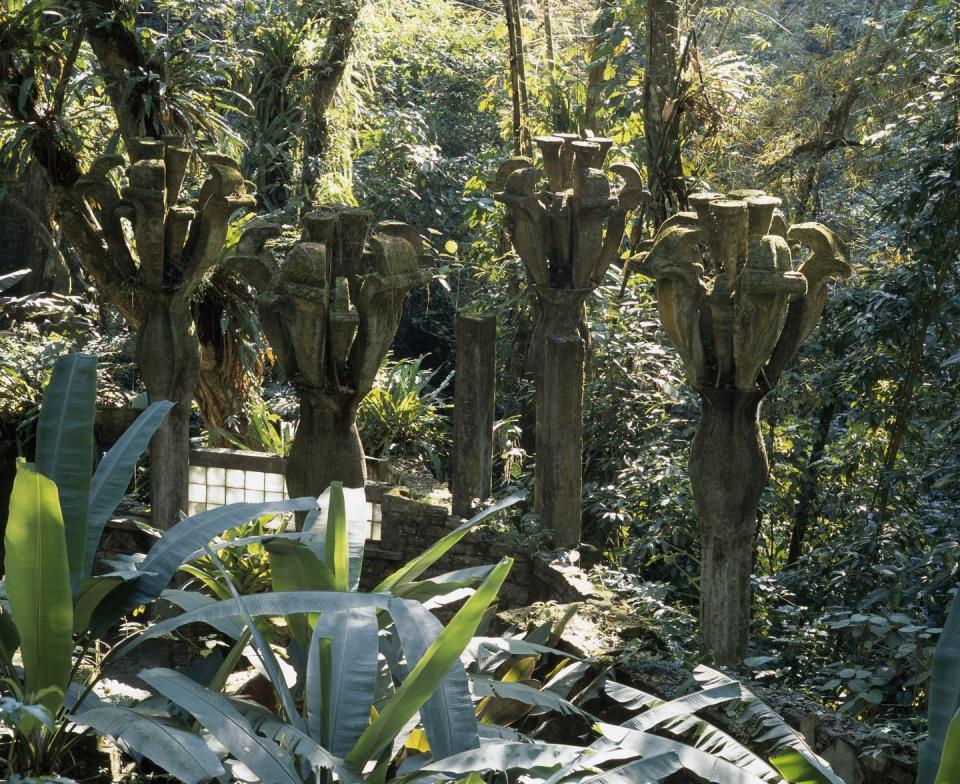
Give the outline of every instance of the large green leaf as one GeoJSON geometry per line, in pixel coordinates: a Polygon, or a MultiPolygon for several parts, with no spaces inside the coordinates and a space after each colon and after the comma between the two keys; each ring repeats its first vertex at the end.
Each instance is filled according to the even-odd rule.
{"type": "Polygon", "coordinates": [[[1,293],[13,287],[32,273],[32,269],[26,268],[0,275],[0,293],[1,293]]]}
{"type": "Polygon", "coordinates": [[[83,577],[92,574],[95,556],[105,524],[120,502],[129,484],[138,460],[146,449],[152,436],[162,423],[174,403],[170,401],[157,401],[144,410],[100,461],[90,484],[83,577]]]}
{"type": "Polygon", "coordinates": [[[330,486],[329,507],[327,516],[325,541],[324,558],[326,565],[334,580],[333,590],[350,591],[350,585],[349,542],[346,513],[342,482],[332,482],[330,486]]]}
{"type": "Polygon", "coordinates": [[[88,355],[72,354],[57,358],[50,381],[45,390],[36,432],[36,471],[54,482],[58,490],[68,555],[72,593],[75,597],[79,591],[87,547],[87,525],[94,446],[93,430],[96,398],[96,358],[88,355]]]}
{"type": "Polygon", "coordinates": [[[270,616],[284,616],[293,613],[314,613],[331,612],[359,607],[372,607],[385,610],[394,602],[399,600],[383,595],[334,592],[301,591],[295,592],[257,594],[244,597],[242,609],[234,599],[217,601],[155,624],[108,654],[111,660],[123,658],[148,640],[166,635],[187,624],[194,623],[212,624],[217,621],[244,617],[244,608],[251,617],[270,616]]]}
{"type": "Polygon", "coordinates": [[[568,764],[582,754],[582,748],[577,746],[548,743],[521,743],[517,742],[493,743],[488,742],[481,747],[429,762],[421,767],[414,765],[403,765],[400,770],[402,774],[414,769],[426,772],[441,772],[453,775],[490,771],[505,772],[513,770],[527,771],[533,768],[551,768],[568,764]]]}
{"type": "Polygon", "coordinates": [[[524,683],[504,681],[492,678],[475,676],[473,680],[474,692],[477,696],[486,696],[497,697],[514,701],[556,712],[563,715],[576,715],[591,722],[595,718],[588,713],[552,691],[538,689],[524,683]]]}
{"type": "Polygon", "coordinates": [[[233,698],[232,703],[237,709],[250,723],[254,730],[277,742],[285,749],[307,761],[316,773],[322,770],[333,770],[339,779],[347,784],[364,784],[364,780],[348,768],[343,760],[331,754],[308,735],[278,720],[269,710],[258,704],[233,698]]]}
{"type": "Polygon", "coordinates": [[[672,752],[678,757],[684,768],[698,777],[712,784],[765,784],[763,779],[755,776],[727,761],[680,742],[625,727],[604,724],[600,724],[596,727],[606,737],[622,748],[633,752],[642,757],[649,757],[672,752]]]}
{"type": "Polygon", "coordinates": [[[215,565],[234,600],[240,609],[254,647],[268,676],[274,691],[278,696],[286,714],[288,721],[299,729],[305,730],[306,726],[296,707],[292,694],[283,676],[278,662],[273,652],[247,610],[244,598],[240,596],[232,579],[220,560],[212,551],[207,548],[209,558],[215,565]]]}
{"type": "Polygon", "coordinates": [[[945,740],[935,784],[954,784],[960,780],[960,711],[957,712],[949,726],[945,740]]]}
{"type": "Polygon", "coordinates": [[[495,599],[512,565],[512,559],[506,558],[500,562],[488,578],[465,603],[412,669],[399,688],[386,702],[377,718],[370,724],[346,759],[359,769],[390,744],[406,723],[432,695],[456,661],[479,625],[489,604],[495,599]]]}
{"type": "Polygon", "coordinates": [[[209,690],[185,676],[163,668],[154,668],[140,672],[141,679],[175,704],[192,715],[233,755],[263,781],[272,784],[303,784],[296,772],[291,754],[272,741],[257,734],[246,719],[242,716],[226,697],[209,690]]]}
{"type": "Polygon", "coordinates": [[[177,570],[190,554],[224,531],[261,516],[308,510],[315,507],[316,501],[311,497],[264,503],[238,503],[212,509],[190,517],[173,526],[154,544],[139,568],[141,576],[118,587],[100,606],[94,615],[92,626],[102,632],[126,612],[155,600],[167,586],[177,570]]]}
{"type": "Polygon", "coordinates": [[[650,722],[661,725],[672,735],[689,739],[696,748],[717,756],[768,782],[782,783],[782,776],[762,758],[728,734],[692,712],[724,701],[724,689],[736,689],[735,696],[739,696],[739,684],[732,682],[711,687],[703,691],[682,697],[668,703],[650,694],[622,684],[610,681],[605,686],[606,693],[630,710],[649,708],[640,717],[645,723],[637,723],[633,718],[624,725],[637,729],[647,729],[653,726],[650,722]],[[719,699],[714,701],[710,694],[719,699]]]}
{"type": "Polygon", "coordinates": [[[92,615],[103,599],[124,581],[124,577],[118,574],[87,576],[82,579],[79,592],[74,605],[74,632],[80,636],[88,629],[92,615]]]}
{"type": "Polygon", "coordinates": [[[948,731],[960,706],[960,592],[958,592],[951,605],[943,631],[934,653],[934,660],[930,683],[928,707],[928,737],[921,749],[918,769],[917,784],[933,784],[940,766],[948,731]]]}
{"type": "Polygon", "coordinates": [[[225,771],[217,756],[212,752],[198,735],[131,708],[115,706],[107,706],[89,710],[73,718],[75,722],[121,741],[134,751],[148,758],[160,767],[187,784],[197,784],[222,775],[225,771]]]}
{"type": "MultiPolygon", "coordinates": [[[[335,586],[335,580],[326,563],[318,558],[311,549],[301,542],[286,538],[275,538],[265,541],[264,548],[269,554],[272,587],[274,592],[309,590],[331,591],[338,590],[335,586]]],[[[303,614],[291,615],[286,619],[292,634],[305,650],[310,644],[310,624],[316,620],[303,614]]]]}
{"type": "Polygon", "coordinates": [[[784,747],[770,756],[770,761],[777,769],[788,784],[831,784],[832,780],[820,770],[806,757],[794,748],[784,747]]]}
{"type": "MultiPolygon", "coordinates": [[[[739,698],[740,694],[739,684],[732,682],[715,686],[686,695],[667,702],[661,702],[627,721],[623,726],[642,731],[651,729],[672,718],[693,713],[703,709],[739,698]]],[[[641,707],[648,707],[644,702],[650,695],[610,681],[605,688],[607,694],[622,703],[626,709],[635,710],[641,707]],[[629,694],[632,699],[625,699],[629,694]]]]}
{"type": "MultiPolygon", "coordinates": [[[[434,759],[445,757],[479,747],[477,722],[466,672],[458,656],[426,702],[419,709],[434,759]]],[[[417,602],[404,601],[391,604],[391,612],[408,666],[415,666],[424,656],[444,629],[438,619],[417,602]]]]}
{"type": "Polygon", "coordinates": [[[315,626],[309,650],[306,684],[306,698],[310,735],[319,741],[326,735],[324,746],[337,757],[343,757],[353,748],[369,723],[371,706],[375,700],[375,683],[378,671],[378,626],[375,609],[362,607],[321,615],[315,626]],[[328,640],[328,645],[321,645],[321,640],[328,640]]]}
{"type": "Polygon", "coordinates": [[[9,514],[5,536],[5,584],[12,616],[19,634],[26,690],[29,696],[44,693],[42,701],[54,716],[61,706],[69,684],[73,650],[73,611],[67,550],[56,485],[19,460],[9,506],[9,514]],[[50,691],[50,686],[59,691],[59,696],[50,691]]]}
{"type": "MultiPolygon", "coordinates": [[[[832,771],[827,763],[816,755],[801,734],[791,727],[773,710],[740,682],[740,706],[735,721],[739,726],[750,729],[756,742],[771,753],[779,751],[786,747],[796,750],[806,761],[813,768],[831,784],[844,784],[843,780],[832,771]]],[[[708,689],[719,684],[735,682],[723,673],[700,664],[694,671],[694,678],[708,689]]]]}
{"type": "Polygon", "coordinates": [[[685,769],[676,752],[665,752],[629,763],[584,780],[582,784],[659,784],[673,774],[685,769]]]}
{"type": "Polygon", "coordinates": [[[419,556],[413,559],[391,575],[386,578],[375,588],[373,592],[390,592],[416,579],[438,560],[474,528],[494,515],[526,498],[526,492],[518,492],[481,511],[438,541],[419,556]]]}
{"type": "MultiPolygon", "coordinates": [[[[162,592],[161,597],[185,611],[190,611],[216,604],[217,600],[199,592],[176,589],[168,589],[162,592]]],[[[244,625],[230,619],[224,619],[211,622],[211,626],[232,639],[237,640],[243,635],[244,625]]]]}

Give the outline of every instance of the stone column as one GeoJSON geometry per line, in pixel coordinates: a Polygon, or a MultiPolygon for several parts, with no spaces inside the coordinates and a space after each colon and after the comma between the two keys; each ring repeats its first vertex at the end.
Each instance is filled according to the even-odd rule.
{"type": "Polygon", "coordinates": [[[551,522],[557,547],[574,548],[579,545],[581,526],[582,460],[583,371],[586,347],[578,334],[548,337],[545,348],[542,398],[543,403],[538,412],[536,466],[536,492],[542,517],[551,522]]]}
{"type": "Polygon", "coordinates": [[[408,291],[430,279],[430,259],[417,232],[405,224],[389,221],[374,224],[371,212],[362,209],[334,207],[305,215],[302,239],[291,247],[280,262],[264,249],[264,243],[280,229],[267,223],[251,226],[240,242],[233,262],[256,291],[258,312],[263,329],[284,372],[297,391],[300,402],[300,421],[288,459],[287,482],[292,494],[318,496],[335,480],[349,487],[362,487],[366,478],[363,450],[356,424],[357,410],[372,386],[395,335],[408,291]]]}
{"type": "Polygon", "coordinates": [[[590,333],[584,314],[584,301],[601,283],[610,264],[619,256],[627,215],[647,197],[637,167],[624,163],[605,165],[613,140],[593,136],[588,131],[583,138],[575,134],[544,135],[536,139],[541,155],[540,167],[527,158],[511,158],[500,167],[496,180],[501,189],[494,197],[507,207],[506,225],[512,242],[525,267],[538,318],[531,341],[530,355],[537,395],[535,507],[544,524],[555,531],[558,546],[575,547],[579,542],[581,454],[571,452],[570,443],[581,444],[584,363],[590,333]],[[566,421],[558,420],[555,403],[576,417],[566,421]],[[562,474],[546,476],[559,459],[564,466],[562,474]],[[564,373],[550,364],[552,357],[564,363],[564,373]],[[561,485],[564,502],[559,504],[554,494],[561,485]],[[619,188],[608,176],[608,171],[623,182],[619,188]],[[554,390],[550,398],[545,390],[552,383],[554,390]],[[571,340],[581,344],[577,351],[570,346],[571,340]]]}
{"type": "Polygon", "coordinates": [[[689,200],[695,211],[675,214],[660,226],[649,253],[636,257],[641,273],[655,279],[661,323],[682,358],[688,383],[701,394],[702,416],[690,453],[689,475],[698,514],[701,545],[700,606],[701,648],[723,665],[739,665],[748,651],[751,595],[751,569],[758,503],[768,478],[768,464],[760,429],[760,406],[823,313],[829,280],[849,274],[846,248],[827,228],[817,224],[799,224],[789,228],[777,208],[781,201],[752,189],[727,194],[695,193],[689,200]],[[794,257],[809,248],[798,266],[794,257]]]}
{"type": "Polygon", "coordinates": [[[465,517],[472,513],[474,501],[484,501],[492,493],[492,457],[496,370],[496,319],[494,315],[476,315],[457,314],[455,326],[456,350],[456,367],[454,409],[454,447],[452,489],[454,514],[465,517]]]}

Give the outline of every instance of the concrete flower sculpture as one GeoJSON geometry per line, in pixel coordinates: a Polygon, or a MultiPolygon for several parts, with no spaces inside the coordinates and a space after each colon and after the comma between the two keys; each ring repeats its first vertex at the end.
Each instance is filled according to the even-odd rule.
{"type": "Polygon", "coordinates": [[[235,161],[219,154],[202,155],[204,175],[195,199],[182,192],[192,154],[181,136],[158,139],[138,138],[128,143],[130,160],[118,155],[101,156],[74,185],[92,207],[89,218],[99,225],[95,233],[106,250],[102,284],[114,291],[123,291],[129,298],[123,309],[132,319],[138,335],[138,361],[150,401],[167,399],[177,403],[150,443],[152,513],[155,524],[165,529],[177,522],[186,505],[189,456],[189,422],[193,393],[199,372],[200,348],[189,304],[200,282],[221,259],[230,218],[237,211],[256,206],[251,185],[244,180],[235,161]],[[126,164],[126,186],[118,191],[110,171],[126,164]]]}
{"type": "Polygon", "coordinates": [[[638,261],[639,272],[655,279],[661,323],[682,358],[688,383],[699,392],[702,402],[702,417],[690,454],[690,478],[699,516],[701,543],[701,646],[724,664],[736,664],[746,655],[750,615],[750,581],[757,506],[768,477],[768,464],[759,426],[759,406],[819,320],[825,306],[829,281],[850,274],[845,247],[828,228],[812,222],[787,228],[777,200],[758,191],[739,191],[731,194],[699,193],[689,199],[695,211],[676,214],[662,225],[648,254],[638,261]],[[804,247],[809,250],[796,269],[794,254],[804,247]]]}
{"type": "Polygon", "coordinates": [[[602,168],[613,140],[572,134],[558,134],[536,138],[541,155],[540,168],[527,158],[514,158],[502,164],[497,180],[503,189],[494,196],[507,207],[507,226],[513,244],[524,265],[537,310],[531,348],[531,357],[537,392],[535,495],[536,506],[544,522],[554,530],[556,544],[571,548],[579,543],[582,478],[582,403],[585,355],[589,335],[584,318],[584,300],[597,287],[621,248],[627,215],[646,196],[638,170],[631,164],[613,164],[608,170],[624,181],[618,191],[602,168]]]}
{"type": "Polygon", "coordinates": [[[362,487],[366,477],[364,455],[355,420],[359,405],[373,385],[378,370],[392,342],[401,317],[403,301],[411,288],[430,279],[430,260],[417,233],[406,224],[386,221],[373,225],[370,211],[341,207],[305,215],[302,236],[278,265],[262,246],[278,229],[271,225],[259,225],[245,232],[234,261],[256,290],[261,323],[280,364],[300,397],[300,420],[288,461],[287,482],[291,496],[318,495],[335,479],[348,487],[362,487]]]}

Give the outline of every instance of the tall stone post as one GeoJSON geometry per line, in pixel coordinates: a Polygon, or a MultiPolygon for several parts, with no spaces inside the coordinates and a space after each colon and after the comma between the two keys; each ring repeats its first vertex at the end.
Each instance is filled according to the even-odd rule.
{"type": "Polygon", "coordinates": [[[559,134],[535,139],[541,153],[541,168],[525,158],[512,158],[501,166],[497,181],[504,186],[494,197],[507,207],[507,228],[514,246],[526,268],[528,283],[534,299],[536,321],[532,335],[530,356],[536,387],[536,428],[535,506],[543,522],[555,531],[557,544],[570,548],[578,545],[580,532],[582,449],[572,456],[571,443],[581,444],[582,405],[573,405],[576,398],[582,399],[584,368],[589,332],[584,313],[585,298],[601,283],[607,269],[619,253],[628,212],[647,197],[638,170],[631,164],[614,164],[608,170],[623,180],[623,186],[614,192],[603,167],[613,140],[586,135],[559,134]],[[562,403],[577,416],[558,427],[543,426],[556,415],[553,406],[562,403]],[[566,373],[560,376],[550,363],[563,360],[566,373]],[[580,341],[580,351],[568,347],[569,340],[580,341]],[[548,349],[552,340],[566,348],[548,349]],[[547,388],[553,383],[553,399],[548,398],[547,388]],[[565,498],[562,511],[554,499],[565,498]],[[568,455],[557,463],[557,455],[568,455]],[[561,391],[558,385],[570,386],[561,391]]]}
{"type": "Polygon", "coordinates": [[[90,216],[108,260],[97,274],[104,284],[126,293],[121,310],[130,316],[137,333],[137,359],[150,402],[167,399],[176,404],[150,443],[151,514],[154,524],[163,530],[175,524],[186,509],[189,454],[189,426],[193,395],[200,368],[200,348],[189,304],[204,276],[220,262],[232,214],[255,206],[252,185],[244,180],[235,161],[219,154],[202,155],[206,174],[193,198],[186,198],[183,188],[192,155],[181,137],[130,139],[126,184],[119,193],[109,172],[128,161],[120,155],[100,156],[74,186],[91,207],[90,216]]]}
{"type": "Polygon", "coordinates": [[[584,342],[576,335],[549,336],[546,344],[542,395],[543,401],[541,417],[537,423],[537,453],[536,472],[540,478],[541,510],[544,519],[552,521],[556,547],[573,548],[579,546],[581,523],[582,469],[583,440],[581,424],[583,413],[583,392],[584,342]]]}
{"type": "Polygon", "coordinates": [[[496,317],[492,315],[468,315],[460,313],[456,316],[455,329],[456,352],[454,410],[454,443],[452,489],[454,515],[466,517],[472,513],[474,501],[484,501],[492,492],[493,429],[495,410],[496,357],[496,317]]]}
{"type": "Polygon", "coordinates": [[[760,406],[819,319],[825,306],[828,281],[849,274],[845,247],[826,227],[809,222],[788,228],[777,208],[781,202],[758,191],[739,191],[731,194],[699,193],[689,198],[696,211],[676,214],[663,223],[648,254],[637,258],[639,271],[656,280],[657,303],[662,325],[682,358],[688,383],[700,393],[703,414],[690,453],[690,480],[698,512],[701,543],[700,609],[701,648],[723,665],[736,665],[746,656],[749,637],[752,561],[758,502],[768,479],[768,464],[760,429],[760,406]],[[794,256],[803,245],[811,251],[794,270],[794,256]]]}
{"type": "Polygon", "coordinates": [[[335,480],[349,487],[362,487],[366,478],[364,455],[355,420],[360,403],[372,387],[377,372],[388,351],[400,321],[403,302],[411,288],[430,279],[430,258],[424,251],[419,235],[408,225],[386,220],[375,225],[368,210],[338,207],[306,214],[301,238],[278,264],[263,248],[265,241],[279,232],[277,227],[262,223],[245,232],[234,261],[256,291],[260,321],[281,366],[300,398],[300,420],[288,460],[287,483],[292,496],[318,496],[335,480]]]}

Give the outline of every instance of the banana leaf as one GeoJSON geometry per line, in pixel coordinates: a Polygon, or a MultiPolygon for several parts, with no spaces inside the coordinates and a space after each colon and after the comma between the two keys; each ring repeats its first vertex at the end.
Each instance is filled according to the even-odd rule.
{"type": "Polygon", "coordinates": [[[168,722],[127,707],[107,706],[90,710],[71,718],[78,725],[90,727],[100,733],[121,741],[132,750],[148,758],[161,768],[187,784],[198,784],[220,776],[226,772],[218,758],[197,734],[175,726],[168,722]]]}
{"type": "Polygon", "coordinates": [[[231,528],[261,516],[308,510],[317,504],[314,498],[300,498],[283,501],[260,503],[238,503],[212,509],[190,517],[173,526],[154,544],[140,566],[141,576],[120,586],[103,601],[94,614],[91,625],[100,634],[125,613],[139,606],[149,604],[161,594],[187,556],[216,536],[231,528]]]}
{"type": "Polygon", "coordinates": [[[140,678],[176,705],[191,714],[233,755],[245,765],[260,779],[271,784],[303,784],[296,771],[292,755],[274,742],[256,733],[248,722],[237,710],[226,697],[209,690],[185,676],[163,668],[155,668],[141,671],[140,678]]]}
{"type": "Polygon", "coordinates": [[[949,725],[944,744],[944,750],[941,757],[935,784],[953,784],[960,780],[960,710],[949,725]]]}
{"type": "Polygon", "coordinates": [[[335,756],[343,757],[354,747],[368,725],[375,694],[375,682],[378,672],[378,625],[375,610],[370,607],[322,614],[314,627],[309,651],[306,684],[306,698],[309,734],[317,741],[325,740],[324,746],[335,756]]]}
{"type": "MultiPolygon", "coordinates": [[[[928,736],[921,749],[918,769],[917,784],[933,784],[941,764],[941,759],[946,752],[948,731],[960,707],[960,592],[958,592],[951,605],[941,637],[936,647],[929,689],[928,716],[928,736]]],[[[952,756],[960,753],[957,749],[950,749],[948,753],[952,756]]]]}
{"type": "Polygon", "coordinates": [[[159,427],[174,404],[170,401],[157,401],[144,410],[100,461],[90,483],[86,533],[85,554],[82,576],[89,576],[92,572],[95,557],[105,524],[122,499],[132,477],[137,461],[146,449],[152,436],[159,427]]]}
{"type": "Polygon", "coordinates": [[[57,487],[68,555],[71,590],[74,597],[78,594],[86,556],[88,507],[94,452],[93,430],[96,393],[96,357],[80,354],[70,354],[57,358],[50,381],[44,392],[36,433],[36,464],[38,472],[52,481],[57,487]]]}
{"type": "MultiPolygon", "coordinates": [[[[427,700],[419,709],[434,759],[445,757],[479,747],[478,726],[467,677],[462,663],[458,657],[427,700]]],[[[416,665],[426,654],[430,646],[443,631],[442,623],[419,603],[405,601],[392,603],[391,612],[408,668],[416,665]]]]}
{"type": "Polygon", "coordinates": [[[378,716],[367,728],[347,758],[358,770],[390,744],[404,725],[431,696],[460,655],[479,625],[489,604],[495,599],[512,565],[512,559],[506,558],[500,562],[488,578],[466,602],[414,666],[397,691],[387,700],[378,716]]]}
{"type": "Polygon", "coordinates": [[[674,774],[685,769],[678,755],[674,752],[665,752],[629,763],[596,776],[585,779],[581,784],[658,784],[674,774]]]}
{"type": "Polygon", "coordinates": [[[283,616],[297,612],[312,613],[331,612],[359,607],[372,607],[386,610],[392,601],[400,601],[385,595],[311,591],[292,592],[258,594],[244,597],[244,607],[240,607],[234,599],[216,601],[209,605],[185,612],[175,617],[160,622],[148,628],[126,643],[114,649],[108,656],[111,661],[124,657],[148,640],[166,635],[187,624],[194,623],[211,623],[216,621],[243,617],[245,608],[251,617],[270,616],[283,616]]]}
{"type": "Polygon", "coordinates": [[[621,748],[632,752],[644,758],[672,752],[678,757],[684,769],[712,784],[765,784],[764,780],[724,760],[680,742],[625,727],[599,723],[596,728],[607,738],[621,748]]]}
{"type": "Polygon", "coordinates": [[[503,510],[525,499],[527,492],[518,492],[481,511],[439,540],[419,556],[413,559],[391,575],[386,578],[375,588],[373,592],[392,592],[420,576],[474,528],[503,510]]]}
{"type": "Polygon", "coordinates": [[[500,743],[492,742],[477,748],[434,761],[429,761],[425,763],[412,759],[401,765],[399,771],[401,775],[417,770],[425,772],[439,772],[455,775],[460,775],[474,772],[479,773],[488,771],[505,772],[516,770],[528,771],[534,768],[554,768],[561,765],[567,765],[582,753],[582,748],[578,746],[548,743],[522,743],[516,742],[500,743]]]}
{"type": "Polygon", "coordinates": [[[5,585],[12,617],[19,636],[25,687],[28,695],[43,695],[42,703],[55,716],[62,705],[70,681],[73,651],[73,609],[67,549],[57,490],[53,482],[30,468],[23,460],[19,460],[9,504],[9,515],[5,535],[5,585]]]}

